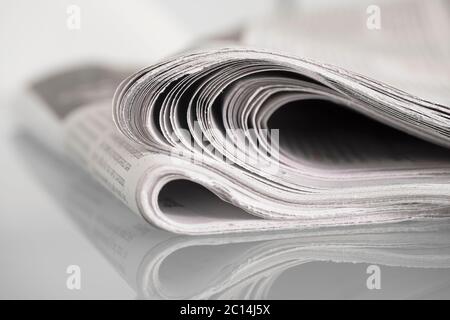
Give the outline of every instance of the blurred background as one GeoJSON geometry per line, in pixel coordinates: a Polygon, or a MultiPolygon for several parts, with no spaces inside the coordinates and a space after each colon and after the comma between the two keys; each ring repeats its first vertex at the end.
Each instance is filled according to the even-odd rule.
{"type": "MultiPolygon", "coordinates": [[[[340,5],[344,1],[328,0],[313,1],[309,0],[245,0],[212,1],[204,0],[185,1],[177,0],[94,0],[44,0],[40,1],[14,0],[3,0],[0,15],[0,40],[2,44],[0,55],[0,92],[4,94],[16,89],[28,80],[50,70],[69,64],[87,61],[97,61],[137,65],[147,65],[162,57],[181,50],[198,40],[230,32],[237,29],[250,20],[272,14],[279,10],[300,10],[304,13],[340,5]],[[79,7],[80,28],[71,28],[71,23],[76,23],[76,19],[71,20],[71,16],[76,15],[79,7]]],[[[345,3],[357,2],[350,0],[345,3]]]]}
{"type": "Polygon", "coordinates": [[[273,0],[224,1],[214,1],[202,0],[188,1],[167,0],[163,1],[151,0],[116,0],[112,1],[66,0],[59,1],[51,0],[38,1],[14,0],[2,1],[2,9],[0,15],[0,39],[2,46],[0,61],[1,78],[0,89],[3,94],[19,87],[24,81],[48,71],[72,63],[95,61],[147,65],[164,56],[180,50],[189,45],[196,39],[213,35],[240,25],[245,19],[266,13],[277,4],[273,0]],[[74,5],[80,9],[80,29],[71,29],[67,24],[74,5]]]}

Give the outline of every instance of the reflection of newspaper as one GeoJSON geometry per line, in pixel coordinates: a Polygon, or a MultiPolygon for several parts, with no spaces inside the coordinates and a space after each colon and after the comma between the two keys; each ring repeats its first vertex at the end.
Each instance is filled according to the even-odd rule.
{"type": "MultiPolygon", "coordinates": [[[[88,171],[134,211],[155,225],[177,233],[198,234],[305,229],[323,226],[335,226],[444,218],[450,217],[450,109],[447,49],[441,44],[428,48],[434,57],[424,53],[423,59],[441,82],[432,82],[429,88],[421,85],[422,77],[403,71],[402,77],[408,80],[408,85],[392,79],[378,67],[379,74],[335,60],[333,65],[245,47],[210,49],[181,55],[159,63],[128,76],[116,90],[111,114],[111,94],[125,73],[99,68],[69,71],[37,82],[30,90],[27,103],[34,106],[35,113],[27,110],[33,120],[38,117],[47,119],[47,128],[55,128],[50,136],[59,138],[72,158],[88,171]],[[66,105],[73,109],[68,114],[66,105]]],[[[262,41],[257,24],[246,29],[244,41],[254,44],[262,41]]],[[[425,39],[434,40],[433,28],[423,28],[425,39]]],[[[433,2],[426,10],[433,10],[439,2],[433,2]]],[[[421,68],[418,56],[414,56],[414,64],[421,68]]],[[[384,54],[378,51],[377,58],[382,59],[384,54]]]]}
{"type": "Polygon", "coordinates": [[[62,208],[137,293],[139,298],[190,299],[269,299],[305,297],[331,298],[342,297],[342,288],[346,288],[344,298],[445,298],[449,295],[450,247],[450,221],[413,222],[379,225],[326,228],[297,232],[283,232],[204,236],[193,237],[178,235],[154,228],[140,218],[129,213],[126,207],[79,169],[50,152],[31,136],[21,133],[14,140],[18,152],[25,159],[34,159],[26,164],[48,192],[55,198],[62,208]],[[368,264],[376,264],[381,268],[383,276],[382,290],[365,290],[368,264]]]}

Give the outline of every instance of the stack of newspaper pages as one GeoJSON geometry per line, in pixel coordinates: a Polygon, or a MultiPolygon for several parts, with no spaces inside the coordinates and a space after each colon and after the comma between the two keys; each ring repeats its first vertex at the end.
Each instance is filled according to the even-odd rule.
{"type": "Polygon", "coordinates": [[[156,226],[173,232],[187,234],[209,234],[307,229],[319,227],[385,223],[409,220],[432,220],[450,218],[450,40],[450,8],[445,1],[408,1],[408,5],[386,5],[380,30],[370,30],[354,6],[343,14],[317,13],[304,19],[283,19],[278,16],[248,24],[240,30],[236,44],[218,48],[199,49],[175,56],[134,73],[98,66],[84,66],[43,77],[32,84],[20,104],[35,130],[54,146],[58,146],[134,211],[156,226]],[[346,28],[313,28],[315,21],[331,21],[346,28]]]}

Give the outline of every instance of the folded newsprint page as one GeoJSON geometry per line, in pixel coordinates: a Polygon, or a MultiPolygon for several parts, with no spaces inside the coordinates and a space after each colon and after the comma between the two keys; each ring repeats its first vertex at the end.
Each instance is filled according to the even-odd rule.
{"type": "MultiPolygon", "coordinates": [[[[326,63],[305,55],[280,53],[276,50],[256,49],[258,37],[265,37],[262,30],[257,37],[258,25],[248,27],[247,39],[253,39],[252,46],[236,45],[192,51],[172,57],[134,73],[114,67],[86,66],[69,69],[42,77],[30,85],[18,104],[31,129],[55,148],[64,152],[135,212],[156,226],[176,233],[196,235],[310,229],[319,227],[390,223],[408,220],[450,219],[450,59],[449,41],[433,37],[436,25],[441,27],[450,21],[441,11],[430,27],[420,19],[413,19],[427,36],[426,48],[412,57],[408,69],[377,68],[379,76],[356,66],[363,61],[355,58],[355,66],[326,63]],[[440,78],[422,87],[423,77],[415,70],[429,70],[428,81],[433,81],[432,73],[440,78]],[[400,71],[408,81],[397,86],[400,71]]],[[[404,55],[399,50],[378,53],[378,59],[391,57],[404,55]]],[[[404,33],[395,25],[398,42],[404,33]]],[[[418,4],[410,10],[424,11],[418,4]]],[[[448,36],[449,28],[439,30],[448,36]]],[[[438,9],[435,3],[426,10],[438,9]]],[[[369,55],[365,64],[372,64],[369,55]]]]}

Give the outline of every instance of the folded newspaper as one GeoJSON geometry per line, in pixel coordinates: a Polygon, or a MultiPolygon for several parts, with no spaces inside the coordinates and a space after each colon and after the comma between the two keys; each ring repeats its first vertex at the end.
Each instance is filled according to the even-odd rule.
{"type": "MultiPolygon", "coordinates": [[[[89,66],[68,70],[36,81],[22,98],[21,104],[35,131],[56,146],[63,146],[64,151],[135,212],[156,226],[173,232],[185,234],[213,234],[308,229],[316,227],[384,223],[412,220],[430,220],[450,218],[450,121],[449,60],[438,61],[436,57],[446,56],[441,47],[435,47],[433,63],[441,63],[442,82],[431,86],[395,87],[386,73],[377,80],[372,73],[305,58],[247,47],[233,46],[226,48],[210,48],[173,57],[132,74],[112,68],[89,66]],[[408,89],[421,87],[422,94],[408,89]]],[[[408,84],[421,83],[410,70],[408,84]]],[[[431,58],[424,54],[424,62],[431,58]]]]}

